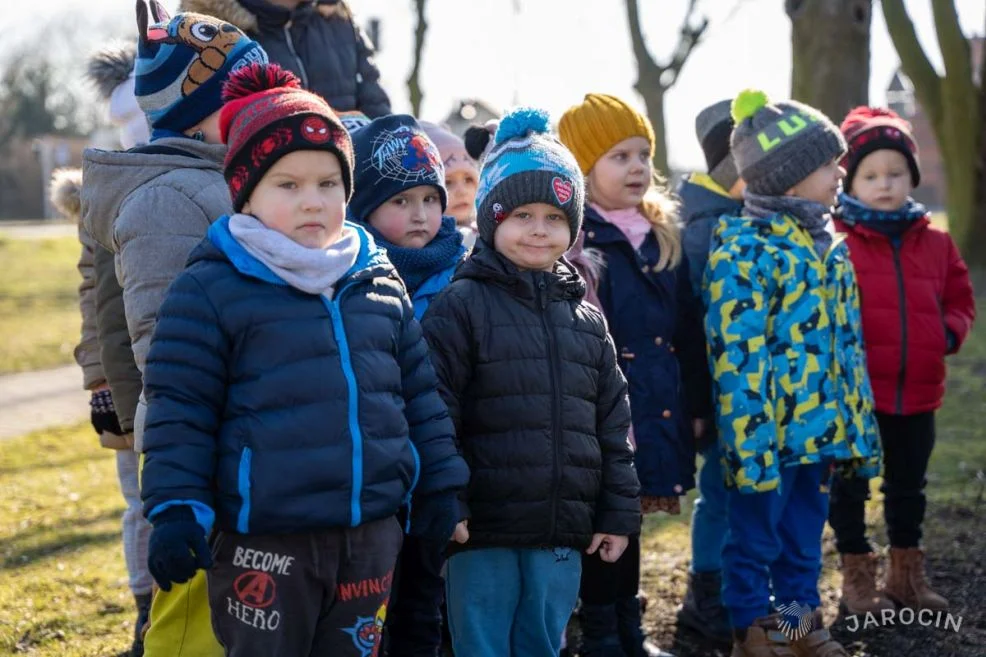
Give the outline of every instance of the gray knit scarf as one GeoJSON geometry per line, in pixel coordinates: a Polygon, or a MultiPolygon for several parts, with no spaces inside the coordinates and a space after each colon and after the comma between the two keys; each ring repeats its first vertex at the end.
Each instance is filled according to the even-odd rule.
{"type": "Polygon", "coordinates": [[[744,193],[744,213],[754,217],[765,218],[780,213],[792,216],[809,234],[813,240],[815,249],[820,258],[824,258],[833,241],[834,235],[834,226],[831,220],[830,208],[818,202],[794,196],[766,196],[753,193],[748,190],[744,193]]]}
{"type": "Polygon", "coordinates": [[[253,215],[235,214],[230,217],[229,228],[234,239],[252,256],[261,262],[292,287],[307,293],[332,297],[336,283],[353,267],[359,255],[360,241],[357,231],[350,227],[344,228],[340,239],[325,249],[308,248],[297,243],[281,233],[267,227],[253,215]]]}

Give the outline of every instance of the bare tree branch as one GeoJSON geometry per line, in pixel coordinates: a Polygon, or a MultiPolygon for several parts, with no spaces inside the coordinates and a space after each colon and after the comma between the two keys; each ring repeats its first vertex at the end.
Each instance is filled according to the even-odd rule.
{"type": "Polygon", "coordinates": [[[961,28],[954,2],[941,2],[931,2],[939,48],[942,54],[947,75],[968,82],[972,86],[972,66],[970,46],[961,28]]]}
{"type": "Polygon", "coordinates": [[[922,106],[929,116],[933,125],[940,126],[943,117],[941,79],[931,64],[917,37],[914,25],[904,5],[903,0],[880,0],[886,24],[896,51],[901,60],[901,68],[911,80],[922,106]]]}
{"type": "Polygon", "coordinates": [[[641,29],[637,0],[625,0],[631,37],[632,44],[634,55],[638,65],[638,71],[658,67],[647,47],[641,29]]]}
{"type": "Polygon", "coordinates": [[[412,69],[407,79],[409,97],[414,115],[419,117],[423,98],[423,94],[420,84],[420,74],[425,37],[428,27],[425,14],[427,0],[412,0],[415,7],[417,21],[414,36],[414,48],[412,69]]]}

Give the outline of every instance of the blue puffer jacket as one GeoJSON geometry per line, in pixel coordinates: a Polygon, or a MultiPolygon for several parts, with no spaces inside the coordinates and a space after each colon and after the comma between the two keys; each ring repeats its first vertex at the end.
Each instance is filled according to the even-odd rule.
{"type": "Polygon", "coordinates": [[[701,299],[702,280],[713,241],[713,234],[720,216],[725,215],[735,216],[739,214],[742,208],[742,202],[733,198],[706,174],[693,173],[682,181],[676,193],[681,201],[680,216],[683,224],[682,241],[685,256],[688,261],[691,283],[696,299],[701,299]]]}
{"type": "Polygon", "coordinates": [[[436,390],[437,380],[409,300],[391,264],[362,227],[346,224],[359,232],[362,247],[356,264],[338,283],[333,299],[306,294],[290,287],[250,255],[230,236],[227,218],[221,218],[190,257],[188,268],[174,283],[160,311],[144,377],[148,408],[142,487],[145,513],[149,518],[170,506],[188,503],[207,532],[215,512],[220,530],[254,534],[277,534],[356,525],[393,515],[415,490],[415,498],[460,489],[468,482],[468,471],[454,444],[452,422],[436,390]]]}
{"type": "Polygon", "coordinates": [[[463,246],[458,252],[453,260],[448,266],[434,274],[424,281],[411,295],[415,318],[420,321],[434,298],[446,287],[451,283],[455,271],[466,255],[467,249],[463,246]]]}
{"type": "Polygon", "coordinates": [[[590,205],[585,207],[585,247],[599,250],[606,257],[597,292],[618,352],[620,366],[628,380],[633,429],[637,447],[635,459],[643,496],[677,496],[694,487],[695,451],[691,418],[708,416],[711,399],[707,386],[708,371],[701,331],[702,316],[692,297],[686,260],[675,270],[651,271],[660,255],[656,237],[650,233],[636,252],[620,229],[604,220],[590,205]]]}

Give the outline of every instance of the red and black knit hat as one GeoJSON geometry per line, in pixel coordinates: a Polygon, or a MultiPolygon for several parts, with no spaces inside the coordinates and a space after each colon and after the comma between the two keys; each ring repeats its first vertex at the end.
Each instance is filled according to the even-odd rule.
{"type": "Polygon", "coordinates": [[[274,64],[253,64],[237,70],[225,84],[223,92],[224,105],[220,114],[220,129],[223,142],[229,146],[224,165],[224,174],[229,187],[234,209],[238,213],[269,168],[285,155],[297,150],[325,150],[336,155],[340,163],[347,203],[352,193],[353,165],[353,148],[349,134],[329,105],[319,96],[303,89],[300,80],[293,74],[274,64]]]}
{"type": "Polygon", "coordinates": [[[845,189],[851,189],[853,177],[859,164],[866,156],[875,151],[885,149],[895,150],[901,153],[907,160],[911,175],[913,188],[920,184],[920,172],[917,146],[911,133],[911,125],[893,110],[882,108],[860,106],[851,110],[842,123],[840,127],[849,149],[840,163],[846,170],[845,189]]]}

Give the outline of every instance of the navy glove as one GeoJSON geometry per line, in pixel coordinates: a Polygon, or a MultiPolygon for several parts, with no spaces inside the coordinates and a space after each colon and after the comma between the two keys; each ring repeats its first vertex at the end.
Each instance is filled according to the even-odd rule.
{"type": "Polygon", "coordinates": [[[154,516],[151,522],[153,527],[148,546],[148,564],[151,575],[163,591],[170,591],[173,583],[184,583],[191,579],[198,569],[209,569],[213,564],[213,559],[203,530],[196,520],[193,511],[187,506],[182,505],[169,508],[154,516]]]}
{"type": "Polygon", "coordinates": [[[100,390],[92,393],[90,401],[91,413],[90,417],[91,423],[97,435],[107,432],[121,437],[125,432],[121,429],[110,390],[100,390]]]}
{"type": "Polygon", "coordinates": [[[450,540],[460,519],[460,506],[456,491],[447,491],[429,495],[414,499],[411,512],[409,534],[423,539],[444,543],[450,540]]]}

